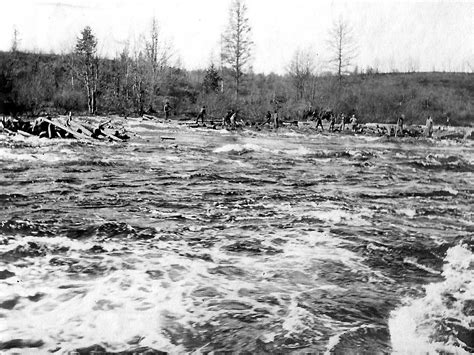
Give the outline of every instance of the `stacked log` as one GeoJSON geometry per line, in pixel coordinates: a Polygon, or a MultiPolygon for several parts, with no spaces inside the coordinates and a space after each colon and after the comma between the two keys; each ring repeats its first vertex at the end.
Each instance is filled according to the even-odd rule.
{"type": "Polygon", "coordinates": [[[120,142],[126,141],[130,138],[125,131],[114,130],[107,127],[107,123],[100,124],[95,128],[69,119],[58,117],[54,118],[47,116],[45,117],[39,117],[33,120],[28,120],[16,119],[9,117],[3,117],[0,123],[0,132],[3,131],[11,135],[20,135],[26,137],[36,136],[41,138],[43,137],[53,139],[53,138],[74,139],[82,141],[105,140],[120,142]]]}

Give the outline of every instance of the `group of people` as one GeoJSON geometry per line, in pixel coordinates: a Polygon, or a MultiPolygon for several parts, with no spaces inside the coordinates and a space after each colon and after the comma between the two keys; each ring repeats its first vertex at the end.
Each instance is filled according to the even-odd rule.
{"type": "MultiPolygon", "coordinates": [[[[352,132],[359,132],[364,128],[359,123],[355,113],[349,116],[344,113],[335,114],[332,110],[317,110],[311,107],[306,112],[305,117],[313,120],[316,124],[314,129],[324,131],[323,119],[329,122],[327,129],[330,132],[341,132],[347,130],[347,125],[352,132]]],[[[267,110],[263,122],[255,124],[260,127],[268,124],[274,129],[281,127],[282,123],[280,119],[280,114],[276,108],[273,113],[267,110]]],[[[229,109],[222,119],[222,126],[235,129],[238,122],[244,125],[243,121],[237,122],[237,112],[233,109],[229,109]]],[[[398,117],[395,129],[391,127],[387,134],[396,136],[403,136],[406,132],[404,128],[405,120],[405,114],[398,117]]],[[[425,137],[432,137],[433,131],[433,120],[430,115],[426,121],[424,132],[425,137]]],[[[207,110],[204,104],[200,110],[196,118],[196,124],[202,123],[203,125],[207,114],[207,110]]],[[[171,110],[170,102],[166,102],[164,106],[165,117],[168,118],[171,110]]],[[[381,129],[378,125],[379,130],[381,129]]]]}
{"type": "Polygon", "coordinates": [[[318,130],[324,131],[323,120],[329,121],[328,131],[333,132],[337,131],[341,132],[345,130],[347,124],[350,125],[350,129],[355,132],[356,132],[359,127],[357,117],[353,113],[350,118],[343,113],[337,115],[331,110],[320,111],[316,110],[310,109],[309,114],[306,114],[307,118],[311,118],[316,121],[315,129],[318,130]]]}

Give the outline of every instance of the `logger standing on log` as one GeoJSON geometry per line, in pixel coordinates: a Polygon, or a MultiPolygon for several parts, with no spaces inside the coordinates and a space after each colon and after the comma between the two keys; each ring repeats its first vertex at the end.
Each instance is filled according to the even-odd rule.
{"type": "Polygon", "coordinates": [[[425,135],[428,137],[432,137],[433,129],[433,121],[431,116],[429,116],[426,122],[425,131],[425,135]]]}
{"type": "Polygon", "coordinates": [[[279,115],[277,110],[274,111],[273,120],[274,127],[275,129],[279,128],[279,115]]]}
{"type": "Polygon", "coordinates": [[[336,119],[335,114],[331,112],[330,115],[329,121],[330,119],[329,131],[333,132],[335,128],[335,123],[336,119]]]}
{"type": "Polygon", "coordinates": [[[167,100],[164,106],[164,108],[165,118],[168,119],[170,114],[171,108],[171,107],[168,101],[167,100]]]}
{"type": "Polygon", "coordinates": [[[229,109],[226,114],[223,118],[223,127],[225,127],[231,124],[231,117],[232,117],[234,113],[233,109],[229,109]]]}
{"type": "Polygon", "coordinates": [[[358,122],[357,124],[357,119],[355,115],[356,114],[353,114],[350,120],[351,126],[352,126],[352,130],[355,132],[357,128],[358,122]]]}
{"type": "Polygon", "coordinates": [[[345,128],[345,121],[346,119],[344,113],[341,113],[341,117],[340,128],[339,130],[342,132],[345,128]]]}
{"type": "Polygon", "coordinates": [[[324,130],[322,122],[322,116],[315,111],[313,113],[313,117],[317,118],[316,119],[316,125],[315,129],[318,130],[318,127],[321,127],[321,131],[324,132],[324,130]]]}
{"type": "Polygon", "coordinates": [[[199,124],[199,120],[201,117],[202,123],[203,125],[204,123],[204,119],[206,115],[206,106],[203,105],[196,119],[196,124],[199,124]]]}
{"type": "Polygon", "coordinates": [[[399,132],[400,132],[400,135],[403,136],[403,125],[405,116],[403,114],[401,115],[400,115],[397,121],[397,125],[395,133],[395,137],[397,137],[399,132]]]}

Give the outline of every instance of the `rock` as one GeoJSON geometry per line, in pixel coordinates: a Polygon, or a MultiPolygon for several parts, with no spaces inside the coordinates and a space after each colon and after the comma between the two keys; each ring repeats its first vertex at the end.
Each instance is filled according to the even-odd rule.
{"type": "Polygon", "coordinates": [[[16,348],[36,348],[40,347],[44,345],[44,343],[42,340],[20,339],[11,339],[11,340],[0,342],[0,350],[4,350],[16,348]]]}
{"type": "Polygon", "coordinates": [[[15,274],[14,273],[9,271],[10,270],[2,270],[4,271],[0,271],[0,279],[5,279],[15,276],[15,274]]]}
{"type": "Polygon", "coordinates": [[[133,355],[137,354],[150,355],[167,355],[168,353],[158,350],[149,347],[143,346],[144,347],[140,347],[117,353],[117,354],[124,355],[133,355]]]}
{"type": "Polygon", "coordinates": [[[100,354],[104,354],[106,353],[106,349],[105,348],[101,346],[96,344],[97,345],[92,345],[88,347],[80,348],[73,350],[76,352],[80,355],[85,355],[100,354]]]}
{"type": "Polygon", "coordinates": [[[5,309],[6,309],[10,310],[14,308],[19,301],[20,297],[18,296],[16,296],[8,300],[4,301],[0,303],[0,308],[5,309]]]}
{"type": "Polygon", "coordinates": [[[107,251],[102,247],[103,246],[98,245],[95,245],[91,247],[88,251],[94,253],[103,253],[107,251]]]}

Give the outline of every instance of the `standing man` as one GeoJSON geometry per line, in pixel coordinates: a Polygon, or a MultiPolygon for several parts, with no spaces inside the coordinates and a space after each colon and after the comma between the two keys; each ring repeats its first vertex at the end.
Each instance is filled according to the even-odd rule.
{"type": "Polygon", "coordinates": [[[203,105],[198,115],[196,120],[196,124],[200,123],[199,122],[200,117],[202,121],[203,126],[204,124],[204,119],[206,115],[206,107],[207,106],[203,105]]]}
{"type": "Polygon", "coordinates": [[[167,100],[164,106],[164,108],[165,118],[168,119],[170,114],[171,108],[171,107],[168,101],[167,100]]]}
{"type": "Polygon", "coordinates": [[[237,111],[233,111],[233,113],[230,117],[230,124],[232,130],[233,128],[233,131],[236,127],[237,113],[237,111]]]}
{"type": "Polygon", "coordinates": [[[335,127],[335,122],[336,118],[334,113],[331,112],[330,114],[329,121],[330,119],[329,131],[333,132],[335,128],[334,125],[335,127]]]}
{"type": "Polygon", "coordinates": [[[338,129],[342,132],[345,128],[345,123],[346,119],[344,113],[341,113],[340,129],[338,129]]]}
{"type": "Polygon", "coordinates": [[[223,118],[222,126],[225,127],[226,127],[231,124],[231,118],[234,113],[233,109],[229,109],[226,114],[223,118]]]}
{"type": "Polygon", "coordinates": [[[318,130],[318,127],[322,127],[321,128],[322,133],[324,130],[322,122],[322,115],[316,113],[316,111],[314,111],[313,116],[314,118],[315,116],[316,122],[316,128],[314,129],[318,130]]]}
{"type": "Polygon", "coordinates": [[[433,129],[433,121],[431,116],[429,116],[426,122],[425,131],[425,135],[428,137],[432,137],[433,129]]]}
{"type": "Polygon", "coordinates": [[[355,132],[357,128],[357,119],[354,113],[351,117],[350,121],[352,128],[353,131],[355,132]]]}
{"type": "Polygon", "coordinates": [[[403,129],[404,119],[405,117],[403,113],[402,115],[400,115],[397,121],[397,125],[395,133],[395,137],[399,136],[398,135],[398,132],[400,132],[400,135],[403,136],[403,129]]]}
{"type": "Polygon", "coordinates": [[[279,115],[277,110],[275,109],[273,117],[273,121],[274,127],[275,129],[279,128],[279,115]]]}

